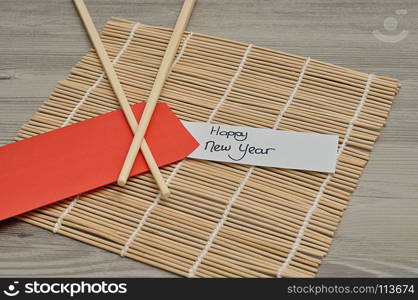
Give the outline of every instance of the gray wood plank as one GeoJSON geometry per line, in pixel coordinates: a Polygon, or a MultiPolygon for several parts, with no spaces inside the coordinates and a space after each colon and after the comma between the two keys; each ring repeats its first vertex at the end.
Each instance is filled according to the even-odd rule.
{"type": "MultiPolygon", "coordinates": [[[[414,0],[367,2],[312,0],[281,0],[277,1],[247,0],[198,0],[188,28],[194,31],[252,43],[282,51],[298,54],[360,70],[398,78],[403,85],[394,105],[387,126],[383,131],[346,213],[335,236],[331,250],[320,268],[319,276],[378,276],[383,277],[418,276],[418,166],[418,107],[416,92],[418,88],[417,29],[418,3],[414,0]],[[387,35],[409,30],[407,37],[396,43],[385,43],[375,37],[372,30],[378,30],[387,35]],[[383,23],[388,16],[398,19],[398,28],[392,32],[385,30],[383,23]],[[407,9],[407,15],[395,14],[398,9],[407,9]]],[[[36,109],[51,92],[57,81],[63,79],[70,69],[91,46],[70,0],[1,0],[0,5],[0,145],[11,142],[20,126],[29,119],[36,109]]],[[[0,222],[0,276],[105,276],[172,277],[172,274],[116,255],[14,220],[0,222]]],[[[158,26],[173,26],[181,6],[181,1],[143,0],[116,1],[112,0],[85,0],[99,30],[112,15],[158,26]]]]}

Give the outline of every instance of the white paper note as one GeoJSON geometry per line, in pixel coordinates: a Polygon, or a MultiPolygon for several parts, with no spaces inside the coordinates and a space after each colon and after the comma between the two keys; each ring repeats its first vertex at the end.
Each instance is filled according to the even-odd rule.
{"type": "Polygon", "coordinates": [[[199,143],[199,147],[187,157],[198,159],[262,166],[315,171],[331,173],[335,172],[337,158],[338,136],[313,133],[309,133],[257,128],[245,127],[197,122],[192,122],[182,121],[184,125],[199,143]]]}

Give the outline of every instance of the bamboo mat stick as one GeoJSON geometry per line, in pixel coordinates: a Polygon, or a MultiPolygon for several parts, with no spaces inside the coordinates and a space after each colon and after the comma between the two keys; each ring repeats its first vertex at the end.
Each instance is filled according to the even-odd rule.
{"type": "MultiPolygon", "coordinates": [[[[83,0],[74,0],[74,2],[87,31],[91,41],[102,64],[103,68],[123,111],[131,129],[135,134],[135,130],[138,124],[126,97],[112,64],[96,29],[85,4],[83,0]]],[[[145,139],[141,145],[142,152],[150,170],[161,192],[161,197],[166,200],[169,196],[170,192],[153,157],[151,152],[145,139]]]]}
{"type": "Polygon", "coordinates": [[[176,54],[184,32],[192,12],[192,10],[196,0],[185,0],[165,53],[158,72],[144,111],[142,115],[129,150],[118,179],[118,184],[122,186],[126,184],[128,178],[143,139],[150,121],[157,102],[167,77],[176,54]]]}

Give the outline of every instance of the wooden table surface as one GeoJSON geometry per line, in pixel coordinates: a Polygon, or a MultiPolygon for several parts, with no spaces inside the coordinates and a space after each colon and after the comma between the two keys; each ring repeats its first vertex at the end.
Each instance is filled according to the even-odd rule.
{"type": "MultiPolygon", "coordinates": [[[[188,28],[193,31],[256,44],[317,59],[370,73],[375,73],[400,79],[403,87],[396,99],[386,127],[383,131],[334,239],[330,254],[323,260],[318,277],[349,277],[353,276],[372,277],[418,277],[418,48],[418,2],[414,0],[389,1],[303,0],[224,0],[198,0],[188,28]],[[400,38],[396,43],[387,41],[400,38]]],[[[0,5],[0,145],[10,143],[21,125],[26,122],[52,91],[57,81],[63,79],[72,67],[91,47],[71,0],[1,0],[0,5]]],[[[15,220],[0,221],[0,276],[103,276],[170,277],[174,275],[82,243],[15,220]]],[[[143,0],[85,0],[99,30],[111,15],[158,26],[173,26],[181,6],[181,1],[143,0]]]]}

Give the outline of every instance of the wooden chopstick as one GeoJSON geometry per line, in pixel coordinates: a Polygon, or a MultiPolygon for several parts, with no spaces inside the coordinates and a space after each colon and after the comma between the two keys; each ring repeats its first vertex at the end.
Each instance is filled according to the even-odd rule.
{"type": "MultiPolygon", "coordinates": [[[[135,134],[135,129],[137,128],[138,124],[126,97],[119,80],[102,42],[91,18],[91,17],[83,0],[74,0],[75,4],[93,45],[100,60],[107,77],[118,100],[131,129],[135,134]]],[[[170,196],[170,192],[166,184],[154,159],[145,139],[141,145],[142,152],[152,174],[161,192],[161,198],[166,199],[170,196]]]]}
{"type": "Polygon", "coordinates": [[[157,75],[145,108],[136,131],[132,142],[119,176],[117,183],[121,186],[125,185],[128,179],[131,170],[150,121],[157,102],[167,77],[172,63],[175,57],[177,50],[190,17],[194,5],[196,1],[194,0],[185,0],[181,11],[176,23],[157,75]]]}

